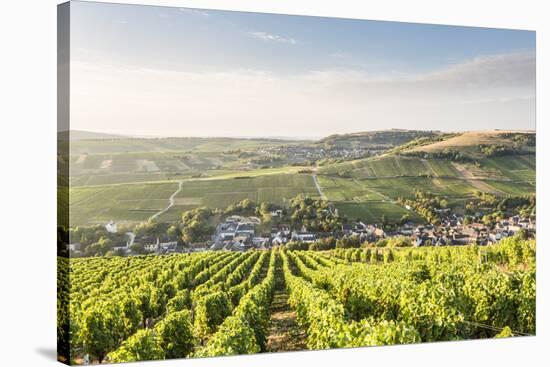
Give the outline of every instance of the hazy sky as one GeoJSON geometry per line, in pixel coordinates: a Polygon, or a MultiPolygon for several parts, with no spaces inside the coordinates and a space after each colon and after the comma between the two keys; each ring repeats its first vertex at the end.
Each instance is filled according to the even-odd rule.
{"type": "Polygon", "coordinates": [[[312,17],[308,17],[85,2],[71,2],[71,129],[138,135],[171,136],[277,136],[320,137],[328,134],[394,128],[442,130],[535,129],[535,32],[312,17]]]}

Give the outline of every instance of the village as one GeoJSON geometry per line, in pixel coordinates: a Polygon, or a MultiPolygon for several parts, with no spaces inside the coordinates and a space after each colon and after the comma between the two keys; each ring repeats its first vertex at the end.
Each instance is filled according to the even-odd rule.
{"type": "MultiPolygon", "coordinates": [[[[352,239],[355,244],[369,243],[378,246],[386,240],[394,238],[405,239],[410,246],[420,247],[425,246],[453,246],[475,244],[484,246],[494,244],[505,238],[523,231],[525,235],[533,237],[537,229],[533,220],[516,215],[497,221],[493,228],[478,222],[466,224],[463,216],[450,213],[442,217],[441,224],[437,225],[407,222],[391,230],[385,230],[379,225],[357,221],[342,224],[340,231],[328,232],[319,232],[309,231],[304,227],[294,227],[289,223],[277,221],[268,234],[258,217],[233,215],[227,217],[217,225],[210,240],[196,243],[183,244],[181,240],[164,236],[143,239],[137,238],[133,232],[126,232],[126,242],[112,247],[112,251],[119,256],[126,256],[146,254],[166,254],[211,251],[234,251],[263,250],[290,244],[301,244],[301,248],[307,248],[318,241],[329,238],[339,239],[352,239]],[[134,244],[139,241],[143,242],[137,252],[134,244]]],[[[110,233],[117,233],[116,223],[110,222],[104,228],[110,233]]],[[[79,244],[68,245],[68,250],[74,255],[79,255],[79,244]]],[[[282,210],[276,210],[270,213],[273,219],[282,218],[282,210]]]]}
{"type": "Polygon", "coordinates": [[[259,151],[265,154],[274,154],[280,156],[289,157],[296,161],[309,161],[332,158],[355,159],[361,158],[367,156],[373,152],[377,152],[376,147],[372,147],[368,149],[359,146],[341,147],[332,147],[328,148],[320,146],[296,145],[287,145],[283,146],[278,146],[259,151]]]}
{"type": "Polygon", "coordinates": [[[347,237],[357,237],[360,243],[375,243],[381,240],[394,237],[401,237],[410,238],[413,246],[450,246],[471,244],[486,245],[494,244],[502,239],[513,235],[520,231],[524,231],[529,235],[534,235],[536,226],[533,221],[516,215],[499,221],[493,229],[480,223],[464,224],[464,218],[457,215],[451,215],[442,221],[441,225],[418,225],[411,222],[407,222],[391,231],[385,231],[378,225],[365,223],[361,221],[342,224],[341,231],[328,233],[307,231],[306,228],[293,228],[289,223],[281,223],[272,228],[269,236],[262,235],[256,232],[255,228],[259,223],[259,219],[255,217],[245,217],[233,216],[229,217],[217,227],[213,242],[207,249],[214,250],[222,250],[245,251],[251,249],[263,249],[294,242],[310,244],[322,238],[333,237],[337,239],[347,237]]]}

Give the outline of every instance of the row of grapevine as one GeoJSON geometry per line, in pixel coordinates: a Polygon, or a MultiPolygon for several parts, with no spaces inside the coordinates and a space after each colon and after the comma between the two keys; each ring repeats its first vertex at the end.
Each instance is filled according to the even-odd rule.
{"type": "Polygon", "coordinates": [[[151,329],[142,329],[124,341],[118,349],[108,354],[108,358],[110,362],[128,362],[144,360],[153,360],[171,358],[183,358],[190,354],[193,349],[195,341],[192,325],[190,312],[186,310],[170,313],[151,329]]]}
{"type": "Polygon", "coordinates": [[[233,289],[245,285],[253,286],[259,281],[260,273],[268,258],[269,252],[252,252],[243,254],[234,253],[213,264],[208,271],[209,278],[205,278],[206,268],[197,273],[190,285],[197,285],[196,290],[182,289],[167,303],[165,316],[152,327],[141,329],[123,341],[117,349],[109,353],[107,357],[110,362],[127,362],[131,361],[187,357],[196,347],[201,345],[206,337],[210,337],[217,329],[219,325],[230,315],[233,308],[227,294],[233,289]]]}
{"type": "Polygon", "coordinates": [[[430,341],[490,337],[507,327],[517,334],[535,334],[535,288],[534,243],[510,239],[509,243],[488,248],[466,247],[438,249],[427,251],[404,251],[397,261],[382,265],[353,264],[331,268],[316,267],[311,261],[301,261],[310,254],[296,255],[294,261],[302,276],[320,289],[325,289],[344,306],[347,316],[358,321],[366,318],[403,322],[419,331],[423,341],[430,341]],[[480,256],[487,261],[479,263],[480,256]]]}
{"type": "MultiPolygon", "coordinates": [[[[380,248],[372,247],[353,249],[336,249],[328,252],[335,262],[343,264],[351,262],[357,262],[375,264],[382,262],[387,263],[391,261],[397,261],[408,262],[416,260],[425,260],[429,262],[435,262],[439,263],[444,262],[467,261],[471,264],[490,262],[497,264],[505,264],[511,267],[529,265],[534,265],[536,252],[534,240],[524,240],[516,236],[504,239],[496,245],[488,246],[480,246],[474,245],[449,247],[451,246],[435,247],[413,248],[380,248]]],[[[323,257],[322,254],[317,257],[323,257]]]]}
{"type": "Polygon", "coordinates": [[[217,331],[209,340],[206,346],[196,353],[198,357],[258,353],[265,350],[269,317],[268,309],[273,293],[275,282],[275,268],[278,257],[278,253],[274,251],[271,254],[267,275],[262,282],[253,287],[241,300],[230,317],[226,318],[217,331]]]}
{"type": "Polygon", "coordinates": [[[296,311],[298,321],[307,332],[307,344],[309,349],[324,349],[329,348],[411,343],[420,341],[418,333],[413,329],[401,323],[391,321],[383,321],[379,322],[367,319],[357,322],[347,319],[344,307],[328,293],[299,276],[294,275],[291,266],[291,260],[294,265],[301,262],[292,252],[282,252],[284,277],[290,294],[289,302],[296,311]]]}
{"type": "MultiPolygon", "coordinates": [[[[241,276],[250,270],[257,261],[260,253],[254,252],[250,252],[242,255],[212,276],[209,280],[197,288],[192,294],[194,314],[194,322],[195,332],[202,344],[215,332],[219,326],[231,313],[233,309],[233,303],[228,289],[226,286],[228,278],[234,279],[240,277],[240,280],[246,283],[241,276]]],[[[234,300],[238,303],[238,298],[234,300]]]]}
{"type": "MultiPolygon", "coordinates": [[[[191,286],[190,281],[210,266],[229,261],[236,254],[220,253],[207,253],[194,256],[179,256],[157,257],[153,256],[117,259],[119,263],[130,265],[126,269],[110,259],[116,270],[101,278],[93,277],[100,282],[97,287],[103,290],[99,297],[96,292],[90,292],[89,297],[84,297],[84,292],[79,289],[78,279],[90,271],[79,272],[78,267],[83,267],[89,262],[92,269],[96,268],[96,263],[101,263],[104,259],[96,259],[71,261],[73,277],[70,277],[71,284],[70,303],[71,355],[87,353],[102,362],[107,352],[114,350],[125,340],[140,330],[152,326],[156,319],[163,317],[168,308],[182,309],[172,301],[177,296],[180,301],[188,291],[185,287],[191,286]]],[[[83,282],[88,289],[90,282],[83,282]]]]}
{"type": "Polygon", "coordinates": [[[140,360],[256,353],[266,351],[270,304],[276,284],[285,285],[290,307],[295,311],[298,324],[305,334],[308,349],[318,349],[536,334],[536,282],[535,241],[512,237],[492,246],[472,246],[413,248],[383,248],[337,249],[327,251],[271,250],[240,253],[224,251],[171,255],[76,259],[58,259],[58,343],[67,359],[78,362],[87,353],[93,362],[124,362],[140,360]]]}

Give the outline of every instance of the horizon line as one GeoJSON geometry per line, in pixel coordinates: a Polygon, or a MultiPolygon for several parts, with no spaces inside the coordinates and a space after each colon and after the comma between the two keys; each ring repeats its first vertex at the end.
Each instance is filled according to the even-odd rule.
{"type": "MultiPolygon", "coordinates": [[[[419,129],[390,128],[386,129],[379,129],[343,132],[337,132],[325,135],[236,135],[151,135],[131,134],[115,132],[111,132],[88,130],[73,129],[58,131],[58,134],[76,132],[97,134],[118,136],[118,139],[159,139],[182,138],[213,139],[217,138],[236,139],[254,139],[277,140],[317,140],[336,135],[352,135],[357,134],[390,131],[415,131],[428,132],[451,133],[482,132],[507,132],[530,133],[536,133],[536,129],[484,129],[452,130],[430,129],[419,129]]],[[[95,140],[93,138],[80,140],[95,140]]]]}

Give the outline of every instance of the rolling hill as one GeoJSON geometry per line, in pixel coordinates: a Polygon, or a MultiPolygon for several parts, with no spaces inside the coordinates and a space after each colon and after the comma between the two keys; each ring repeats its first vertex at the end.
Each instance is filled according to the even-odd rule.
{"type": "Polygon", "coordinates": [[[113,134],[104,133],[88,131],[78,130],[70,130],[70,141],[83,140],[103,140],[124,139],[129,138],[129,136],[113,134]]]}
{"type": "Polygon", "coordinates": [[[402,130],[404,129],[390,129],[392,130],[370,131],[345,134],[337,134],[331,135],[319,140],[316,145],[347,148],[354,147],[358,147],[384,150],[392,148],[420,138],[434,138],[443,134],[438,131],[402,130]]]}
{"type": "Polygon", "coordinates": [[[414,147],[404,152],[419,152],[434,153],[447,151],[451,150],[460,152],[473,157],[479,157],[483,154],[479,148],[481,146],[496,146],[520,150],[526,154],[535,152],[535,133],[530,131],[493,130],[495,131],[470,131],[462,133],[445,140],[434,142],[430,144],[414,147]]]}
{"type": "Polygon", "coordinates": [[[376,222],[383,216],[394,222],[407,214],[414,220],[420,220],[415,214],[399,203],[398,198],[413,199],[417,189],[445,198],[453,210],[463,211],[467,202],[474,200],[479,191],[502,197],[533,195],[536,189],[535,133],[531,132],[503,131],[482,131],[455,133],[443,133],[435,131],[388,130],[329,136],[316,142],[269,139],[225,138],[161,138],[155,139],[135,138],[80,140],[71,143],[71,210],[74,224],[88,224],[110,220],[134,222],[144,220],[163,209],[181,181],[183,186],[175,198],[175,205],[161,216],[159,220],[174,220],[181,211],[198,206],[221,208],[248,198],[256,202],[266,202],[280,205],[299,193],[327,198],[341,215],[376,222]],[[310,152],[328,152],[335,147],[350,148],[355,145],[370,151],[371,156],[359,159],[339,158],[338,162],[315,167],[295,165],[288,157],[295,153],[306,155],[310,152]],[[288,155],[275,166],[262,166],[247,160],[278,155],[281,151],[288,155]],[[272,147],[285,147],[279,151],[272,147]]]}

